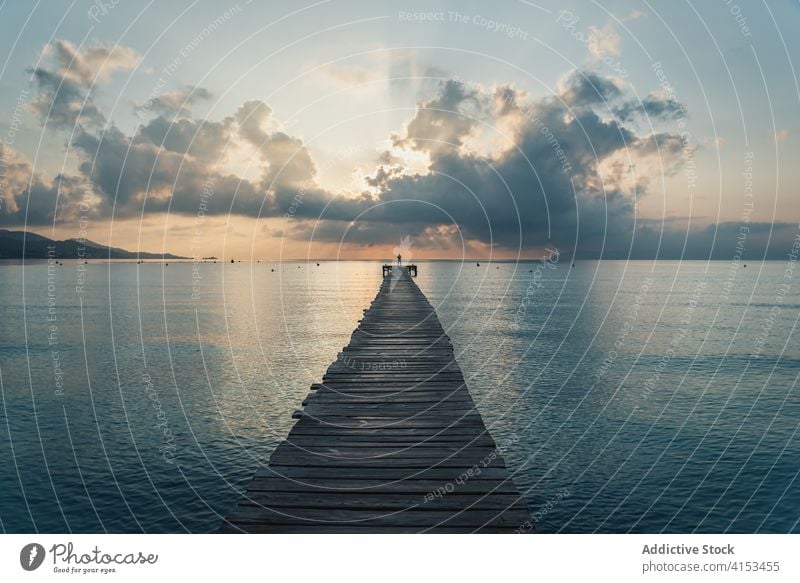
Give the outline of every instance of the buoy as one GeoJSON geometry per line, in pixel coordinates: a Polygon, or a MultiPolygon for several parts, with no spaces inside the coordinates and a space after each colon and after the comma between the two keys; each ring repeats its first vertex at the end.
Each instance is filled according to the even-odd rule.
{"type": "Polygon", "coordinates": [[[316,266],[320,266],[320,263],[318,262],[317,261],[316,266]]]}
{"type": "Polygon", "coordinates": [[[475,266],[480,267],[480,263],[479,262],[475,264],[477,265],[475,266]]]}

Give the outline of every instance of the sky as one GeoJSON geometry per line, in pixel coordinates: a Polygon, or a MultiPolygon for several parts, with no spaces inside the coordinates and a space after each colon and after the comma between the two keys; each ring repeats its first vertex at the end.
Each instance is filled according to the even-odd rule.
{"type": "Polygon", "coordinates": [[[679,2],[376,2],[83,1],[43,2],[8,0],[0,4],[0,228],[31,231],[56,238],[82,237],[125,249],[250,260],[390,258],[401,248],[411,258],[538,258],[554,249],[574,258],[785,258],[799,232],[800,85],[794,66],[800,55],[800,4],[796,0],[679,2]]]}

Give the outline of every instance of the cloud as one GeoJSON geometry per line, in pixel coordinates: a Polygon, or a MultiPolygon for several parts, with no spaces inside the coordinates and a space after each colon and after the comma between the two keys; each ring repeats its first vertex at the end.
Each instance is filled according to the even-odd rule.
{"type": "Polygon", "coordinates": [[[353,237],[361,244],[378,244],[397,239],[401,231],[447,246],[465,240],[512,249],[527,249],[550,241],[596,254],[610,233],[618,252],[625,249],[625,233],[632,234],[633,196],[628,189],[630,164],[656,156],[665,168],[674,168],[682,142],[670,134],[640,135],[616,119],[601,114],[606,101],[620,101],[624,95],[617,82],[593,72],[573,72],[565,77],[558,95],[534,101],[508,84],[492,88],[472,87],[453,80],[442,82],[435,96],[420,102],[412,119],[391,138],[392,150],[383,154],[381,164],[366,179],[368,192],[332,194],[316,181],[316,166],[303,140],[279,130],[271,108],[260,100],[245,101],[232,115],[218,121],[156,116],[130,137],[111,124],[104,132],[80,127],[71,145],[82,160],[76,182],[86,182],[95,195],[91,209],[94,216],[131,216],[168,211],[196,215],[202,194],[212,184],[213,197],[204,203],[206,215],[233,213],[251,217],[292,215],[299,226],[286,230],[289,236],[303,237],[303,221],[316,222],[315,237],[353,237]],[[244,144],[254,151],[260,168],[259,180],[247,180],[224,170],[227,149],[244,144]],[[400,162],[411,152],[423,153],[428,158],[422,171],[412,172],[400,162]],[[492,131],[504,134],[504,146],[487,149],[481,139],[492,131]]]}
{"type": "Polygon", "coordinates": [[[647,13],[637,9],[632,10],[627,16],[622,19],[623,22],[628,21],[632,21],[647,17],[647,13]]]}
{"type": "Polygon", "coordinates": [[[142,116],[151,112],[168,117],[188,116],[191,112],[191,107],[195,104],[200,101],[211,99],[212,95],[207,89],[200,87],[188,86],[183,88],[178,89],[153,97],[142,103],[136,104],[135,109],[138,115],[142,116]]]}
{"type": "Polygon", "coordinates": [[[655,93],[651,93],[640,101],[629,101],[615,108],[614,113],[622,120],[629,121],[638,116],[646,118],[650,121],[672,120],[686,117],[686,111],[683,105],[676,100],[668,97],[663,97],[655,93]]]}
{"type": "Polygon", "coordinates": [[[372,71],[366,68],[354,65],[340,64],[332,64],[325,68],[326,75],[338,83],[346,87],[357,87],[379,79],[372,71]]]}
{"type": "Polygon", "coordinates": [[[18,152],[0,141],[0,159],[3,167],[0,176],[0,225],[52,225],[58,222],[76,221],[80,215],[80,204],[86,194],[88,200],[93,197],[92,191],[87,189],[85,181],[79,176],[58,175],[50,181],[35,171],[30,162],[18,152]]]}
{"type": "MultiPolygon", "coordinates": [[[[617,22],[613,20],[609,20],[603,27],[589,26],[589,30],[588,47],[591,61],[601,61],[605,58],[612,57],[619,57],[621,54],[621,37],[617,30],[617,22]]],[[[634,21],[647,16],[645,13],[638,9],[633,11],[621,19],[622,22],[634,21]]]]}
{"type": "MultiPolygon", "coordinates": [[[[469,88],[452,81],[443,84],[437,97],[420,102],[404,133],[393,138],[394,150],[423,150],[431,158],[426,173],[407,174],[398,164],[382,164],[367,182],[378,191],[361,220],[385,224],[388,229],[333,229],[316,231],[315,236],[354,237],[362,244],[394,241],[400,224],[416,237],[429,231],[431,226],[457,224],[459,237],[497,247],[525,250],[555,241],[562,249],[575,248],[578,254],[596,255],[605,247],[624,255],[634,232],[634,195],[629,188],[631,163],[646,165],[653,158],[666,173],[679,169],[684,143],[677,134],[640,134],[615,119],[601,116],[603,102],[623,96],[616,82],[593,73],[574,72],[566,77],[559,95],[532,102],[509,85],[491,89],[469,88]],[[510,147],[484,155],[470,148],[473,138],[486,123],[505,128],[510,147]]],[[[640,197],[646,195],[647,176],[637,177],[640,197]]],[[[384,159],[389,162],[403,157],[387,155],[384,159]]]]}
{"type": "Polygon", "coordinates": [[[485,101],[476,90],[456,81],[450,80],[442,83],[440,93],[433,99],[419,103],[414,117],[407,125],[403,136],[396,135],[392,136],[394,147],[400,149],[408,149],[435,154],[441,151],[461,147],[479,121],[485,101]]]}
{"type": "Polygon", "coordinates": [[[234,137],[234,125],[232,117],[226,118],[219,122],[184,118],[175,120],[160,116],[150,121],[147,125],[140,127],[139,132],[134,141],[138,143],[147,143],[162,147],[171,152],[188,155],[214,165],[223,162],[223,154],[230,145],[234,137]]]}
{"type": "Polygon", "coordinates": [[[263,184],[266,189],[274,189],[282,185],[291,185],[295,186],[307,184],[315,177],[316,169],[310,154],[301,139],[289,135],[281,131],[272,131],[268,129],[272,115],[272,109],[265,103],[258,100],[251,100],[240,106],[235,115],[238,126],[239,135],[257,151],[264,164],[263,184]]]}
{"type": "Polygon", "coordinates": [[[605,104],[620,97],[622,92],[615,80],[603,77],[596,73],[574,70],[564,77],[559,83],[560,99],[572,107],[581,107],[605,104]]]}
{"type": "MultiPolygon", "coordinates": [[[[679,257],[686,243],[699,258],[712,251],[724,257],[735,232],[730,224],[684,231],[674,224],[636,221],[634,210],[638,198],[647,196],[650,183],[680,170],[686,151],[694,148],[675,133],[643,131],[637,120],[642,116],[668,119],[684,112],[682,104],[653,93],[636,103],[618,80],[592,71],[572,71],[562,79],[555,94],[536,100],[511,85],[470,86],[451,79],[440,83],[434,95],[420,101],[408,122],[389,138],[390,149],[380,154],[377,167],[365,177],[364,191],[332,193],[318,182],[316,165],[303,139],[282,130],[269,105],[259,100],[246,101],[222,120],[195,120],[188,107],[196,90],[185,88],[151,104],[154,117],[129,136],[112,123],[103,128],[81,123],[70,146],[80,159],[78,175],[44,179],[16,152],[5,152],[2,224],[42,224],[74,220],[80,213],[99,219],[168,212],[189,215],[237,215],[249,217],[291,217],[281,230],[284,236],[299,240],[342,241],[364,246],[393,244],[410,234],[415,247],[459,253],[462,248],[528,252],[550,243],[578,257],[679,257]],[[258,174],[248,180],[227,170],[231,151],[251,154],[258,174]],[[413,169],[403,162],[413,155],[423,158],[422,167],[413,169]]],[[[38,70],[40,79],[52,78],[53,82],[40,82],[36,103],[50,102],[63,125],[82,122],[88,109],[78,114],[73,106],[88,99],[88,89],[100,75],[91,76],[87,67],[97,64],[106,48],[81,53],[66,43],[54,43],[54,65],[38,70]],[[78,60],[75,72],[65,64],[78,60]]],[[[111,59],[113,71],[128,67],[137,59],[125,50],[111,59]]],[[[763,225],[752,230],[752,249],[765,248],[763,225]]],[[[780,225],[773,246],[791,233],[780,225]]],[[[90,111],[95,121],[105,119],[96,108],[90,111]]]]}
{"type": "Polygon", "coordinates": [[[604,27],[589,26],[589,35],[588,48],[592,57],[597,60],[601,60],[607,56],[611,56],[618,57],[621,53],[620,45],[621,39],[614,23],[610,21],[604,27]]]}
{"type": "Polygon", "coordinates": [[[132,69],[138,65],[140,58],[133,49],[117,45],[111,46],[93,46],[79,49],[67,40],[57,40],[45,47],[42,58],[45,65],[31,70],[39,93],[30,104],[30,108],[40,119],[42,123],[54,128],[69,128],[81,123],[99,126],[105,121],[105,117],[99,110],[90,96],[91,90],[96,84],[106,82],[115,71],[132,69]]]}

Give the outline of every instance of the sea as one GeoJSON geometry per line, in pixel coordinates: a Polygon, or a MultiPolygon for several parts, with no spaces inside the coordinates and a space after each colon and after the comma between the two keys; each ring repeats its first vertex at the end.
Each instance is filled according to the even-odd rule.
{"type": "MultiPolygon", "coordinates": [[[[541,533],[709,533],[800,532],[800,333],[800,272],[791,261],[758,262],[644,261],[568,261],[553,253],[541,259],[517,262],[419,261],[417,283],[438,311],[472,395],[541,533]]],[[[349,338],[381,282],[381,262],[112,262],[93,260],[88,264],[66,261],[0,262],[0,529],[4,532],[87,533],[200,533],[214,531],[294,422],[291,416],[349,338]]]]}

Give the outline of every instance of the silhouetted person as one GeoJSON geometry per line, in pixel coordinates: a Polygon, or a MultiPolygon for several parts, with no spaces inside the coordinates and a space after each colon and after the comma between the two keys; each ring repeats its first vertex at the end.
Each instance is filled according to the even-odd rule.
{"type": "Polygon", "coordinates": [[[399,254],[397,256],[397,264],[399,265],[401,264],[402,256],[403,255],[399,254]]]}

